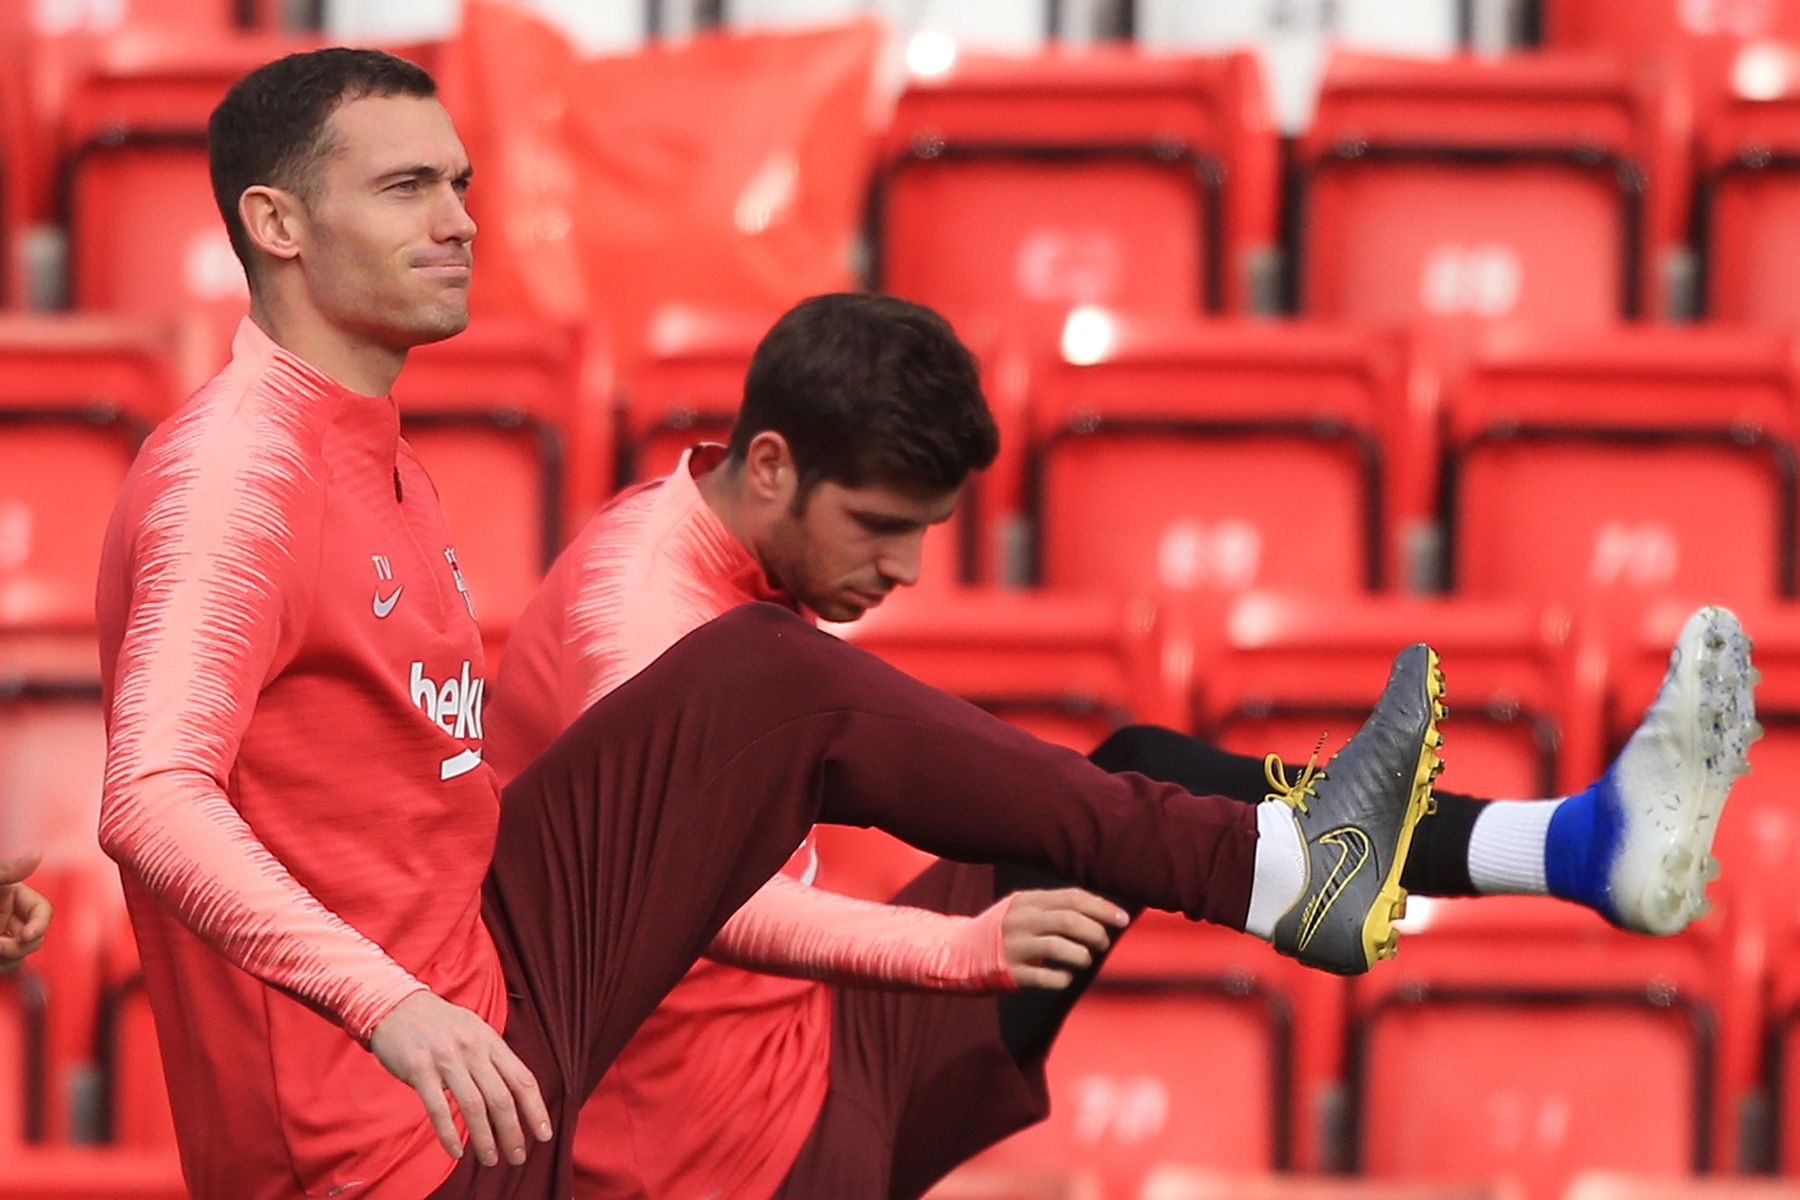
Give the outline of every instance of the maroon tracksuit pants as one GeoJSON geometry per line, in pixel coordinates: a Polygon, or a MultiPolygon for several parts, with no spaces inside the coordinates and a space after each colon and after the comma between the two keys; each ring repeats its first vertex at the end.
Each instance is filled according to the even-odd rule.
{"type": "Polygon", "coordinates": [[[1205,797],[1131,773],[1107,774],[1077,753],[1038,741],[967,704],[911,679],[775,605],[740,607],[695,631],[588,711],[507,788],[483,910],[505,968],[511,1000],[506,1038],[538,1078],[560,1136],[519,1167],[480,1168],[468,1153],[436,1196],[448,1200],[562,1200],[571,1194],[568,1141],[578,1110],[622,1047],[730,917],[781,865],[815,822],[875,826],[943,858],[1034,867],[1116,898],[1240,928],[1247,914],[1256,843],[1255,807],[1220,797],[1205,797]]]}

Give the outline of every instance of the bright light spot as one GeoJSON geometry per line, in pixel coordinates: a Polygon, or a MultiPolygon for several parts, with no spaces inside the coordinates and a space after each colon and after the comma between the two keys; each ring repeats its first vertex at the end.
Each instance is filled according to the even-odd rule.
{"type": "Polygon", "coordinates": [[[798,162],[792,154],[778,151],[770,157],[746,186],[734,209],[734,223],[741,233],[752,236],[765,232],[780,214],[790,207],[795,196],[798,174],[798,162]]]}
{"type": "Polygon", "coordinates": [[[1732,66],[1732,83],[1735,94],[1744,99],[1764,101],[1780,98],[1789,91],[1789,54],[1777,45],[1765,42],[1747,45],[1737,55],[1732,66]]]}
{"type": "Polygon", "coordinates": [[[948,73],[953,67],[957,57],[956,43],[947,33],[935,30],[927,30],[916,33],[909,41],[906,52],[907,67],[914,75],[926,77],[940,76],[948,73]]]}
{"type": "Polygon", "coordinates": [[[1111,353],[1115,339],[1115,326],[1112,316],[1104,309],[1089,304],[1073,308],[1066,319],[1062,335],[1062,352],[1066,361],[1074,365],[1092,365],[1105,360],[1111,353]]]}

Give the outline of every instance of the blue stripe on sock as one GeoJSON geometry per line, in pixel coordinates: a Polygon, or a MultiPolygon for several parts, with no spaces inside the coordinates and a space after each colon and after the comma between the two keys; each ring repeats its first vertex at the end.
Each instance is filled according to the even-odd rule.
{"type": "Polygon", "coordinates": [[[1545,853],[1546,879],[1550,895],[1587,905],[1610,918],[1614,916],[1609,895],[1610,872],[1623,834],[1623,815],[1613,771],[1609,769],[1594,785],[1561,801],[1551,818],[1546,836],[1545,853]]]}

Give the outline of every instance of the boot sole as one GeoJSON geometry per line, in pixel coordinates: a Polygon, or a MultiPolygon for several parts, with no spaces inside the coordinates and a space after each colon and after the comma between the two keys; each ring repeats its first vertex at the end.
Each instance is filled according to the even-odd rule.
{"type": "Polygon", "coordinates": [[[1407,893],[1400,883],[1409,853],[1413,834],[1420,819],[1435,807],[1431,787],[1443,770],[1443,761],[1439,753],[1443,739],[1437,723],[1448,715],[1443,700],[1445,680],[1438,655],[1428,648],[1427,697],[1429,702],[1426,728],[1422,737],[1407,806],[1388,873],[1363,922],[1362,934],[1365,968],[1395,956],[1399,937],[1392,925],[1405,915],[1407,893]]]}
{"type": "Polygon", "coordinates": [[[1709,910],[1704,888],[1717,875],[1709,856],[1731,784],[1748,771],[1747,748],[1763,734],[1754,717],[1754,684],[1758,677],[1750,658],[1752,644],[1731,612],[1713,607],[1701,611],[1705,622],[1691,642],[1684,636],[1682,646],[1695,660],[1683,683],[1688,690],[1681,703],[1691,719],[1681,769],[1678,807],[1651,820],[1641,814],[1628,821],[1621,862],[1641,864],[1620,874],[1638,884],[1630,900],[1634,926],[1652,934],[1675,934],[1709,910]]]}

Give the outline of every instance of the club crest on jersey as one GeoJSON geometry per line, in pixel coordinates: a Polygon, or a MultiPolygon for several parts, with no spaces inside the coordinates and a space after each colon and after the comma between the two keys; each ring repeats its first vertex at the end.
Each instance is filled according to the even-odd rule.
{"type": "MultiPolygon", "coordinates": [[[[425,674],[423,661],[415,661],[410,665],[409,692],[413,703],[444,732],[458,739],[483,740],[482,712],[485,688],[485,680],[472,677],[470,661],[464,659],[459,674],[440,682],[425,674]]],[[[468,772],[483,760],[480,749],[465,749],[441,762],[440,779],[446,781],[468,772]]]]}
{"type": "Polygon", "coordinates": [[[461,596],[471,618],[475,620],[475,614],[470,593],[463,576],[458,566],[454,549],[446,546],[444,554],[453,576],[455,586],[461,596]]]}

